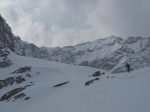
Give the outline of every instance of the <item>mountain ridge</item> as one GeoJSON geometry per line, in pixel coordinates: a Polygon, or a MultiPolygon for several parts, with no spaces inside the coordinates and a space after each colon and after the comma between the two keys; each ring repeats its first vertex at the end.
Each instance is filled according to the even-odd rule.
{"type": "Polygon", "coordinates": [[[62,63],[64,63],[76,65],[87,66],[91,67],[98,68],[114,72],[114,73],[119,72],[123,72],[125,71],[124,66],[126,63],[130,63],[132,65],[133,69],[135,69],[143,67],[150,66],[150,37],[129,37],[125,39],[124,39],[120,37],[111,36],[106,38],[96,40],[91,42],[87,42],[75,45],[76,46],[66,46],[61,48],[59,47],[52,48],[42,47],[40,48],[33,44],[32,43],[30,44],[21,40],[20,37],[16,36],[12,33],[11,29],[1,15],[0,16],[0,43],[4,46],[8,48],[17,54],[22,56],[26,56],[54,61],[62,63]]]}

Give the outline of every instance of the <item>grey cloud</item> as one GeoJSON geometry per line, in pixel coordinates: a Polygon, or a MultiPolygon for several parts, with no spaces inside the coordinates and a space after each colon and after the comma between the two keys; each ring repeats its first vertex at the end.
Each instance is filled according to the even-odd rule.
{"type": "Polygon", "coordinates": [[[37,44],[39,46],[59,46],[72,45],[86,41],[90,41],[94,40],[98,38],[105,37],[111,35],[115,35],[124,37],[133,35],[134,36],[150,36],[150,31],[149,33],[150,25],[150,0],[12,0],[0,0],[0,13],[6,18],[7,22],[11,25],[12,29],[15,34],[20,36],[23,40],[37,44]]]}

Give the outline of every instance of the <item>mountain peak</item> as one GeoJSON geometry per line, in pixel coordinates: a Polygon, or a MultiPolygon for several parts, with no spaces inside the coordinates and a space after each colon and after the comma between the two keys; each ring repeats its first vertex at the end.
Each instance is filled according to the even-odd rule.
{"type": "Polygon", "coordinates": [[[5,20],[1,15],[0,13],[0,29],[2,33],[2,29],[4,31],[5,29],[5,32],[12,34],[12,32],[10,27],[6,22],[5,20]]]}

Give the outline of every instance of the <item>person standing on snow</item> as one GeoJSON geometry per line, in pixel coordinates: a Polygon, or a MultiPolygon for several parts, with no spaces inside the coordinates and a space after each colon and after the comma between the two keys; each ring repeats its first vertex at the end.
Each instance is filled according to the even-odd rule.
{"type": "Polygon", "coordinates": [[[130,68],[131,65],[127,63],[125,66],[128,73],[131,71],[131,66],[130,68]]]}

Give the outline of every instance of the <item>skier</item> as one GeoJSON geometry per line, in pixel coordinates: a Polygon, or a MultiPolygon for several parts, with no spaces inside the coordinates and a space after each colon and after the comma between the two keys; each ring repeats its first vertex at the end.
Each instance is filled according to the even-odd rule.
{"type": "Polygon", "coordinates": [[[127,63],[125,66],[127,70],[128,74],[131,70],[131,66],[130,68],[131,65],[127,63]]]}

